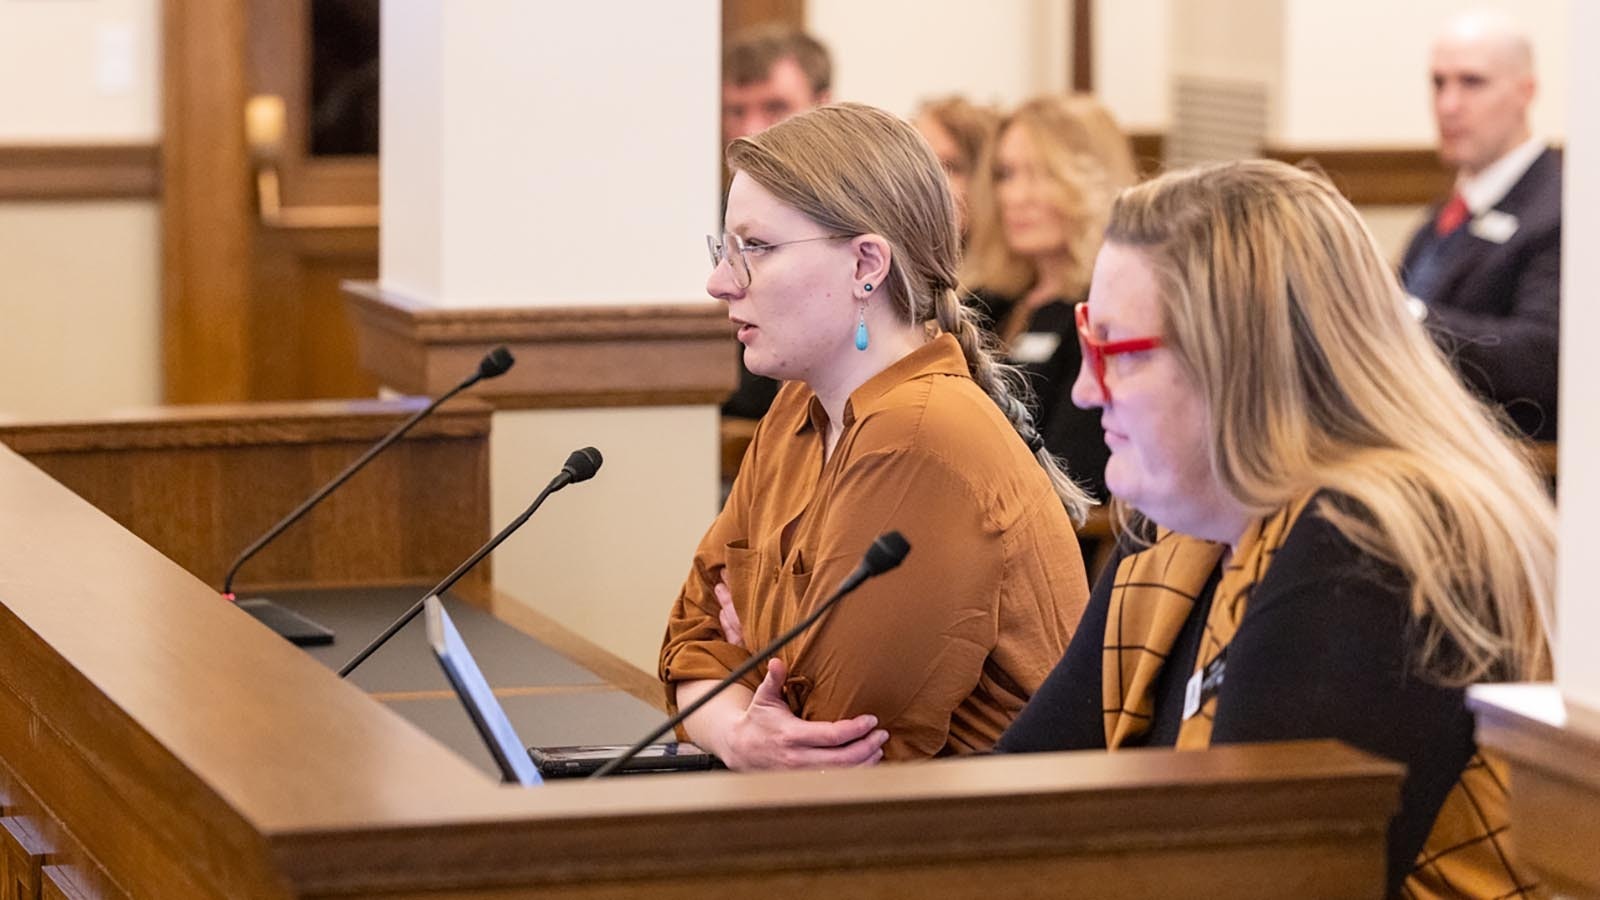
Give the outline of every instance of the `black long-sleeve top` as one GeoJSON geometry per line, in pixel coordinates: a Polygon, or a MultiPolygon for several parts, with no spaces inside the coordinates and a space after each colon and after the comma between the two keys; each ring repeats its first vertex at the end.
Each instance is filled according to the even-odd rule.
{"type": "MultiPolygon", "coordinates": [[[[1362,553],[1318,513],[1314,502],[1295,524],[1251,598],[1228,652],[1226,681],[1219,690],[1212,744],[1332,738],[1406,765],[1399,810],[1388,833],[1388,882],[1390,894],[1398,890],[1421,850],[1443,802],[1475,750],[1472,715],[1466,709],[1463,689],[1437,686],[1416,673],[1413,656],[1416,631],[1408,611],[1409,586],[1397,570],[1362,553]]],[[[1102,650],[1113,576],[1124,552],[1122,548],[1102,575],[1066,654],[996,746],[1001,753],[1105,748],[1101,683],[1102,650]]],[[[1192,670],[1220,571],[1219,566],[1180,634],[1155,693],[1155,711],[1145,746],[1174,746],[1181,725],[1185,684],[1192,670]]]]}

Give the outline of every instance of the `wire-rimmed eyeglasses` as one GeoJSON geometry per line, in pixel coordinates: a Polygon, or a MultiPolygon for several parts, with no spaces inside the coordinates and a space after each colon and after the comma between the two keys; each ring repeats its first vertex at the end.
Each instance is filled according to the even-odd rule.
{"type": "Polygon", "coordinates": [[[790,245],[817,241],[847,239],[859,236],[852,234],[834,234],[769,243],[756,241],[746,242],[741,236],[725,232],[720,238],[707,234],[706,239],[713,268],[727,260],[738,288],[743,289],[750,287],[752,276],[749,261],[751,255],[759,256],[775,249],[790,245]]]}

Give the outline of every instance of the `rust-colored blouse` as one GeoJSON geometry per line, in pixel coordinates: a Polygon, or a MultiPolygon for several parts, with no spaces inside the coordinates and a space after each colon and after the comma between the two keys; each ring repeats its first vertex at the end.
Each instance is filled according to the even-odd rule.
{"type": "MultiPolygon", "coordinates": [[[[864,584],[778,655],[790,665],[785,696],[800,717],[823,722],[871,712],[890,733],[884,758],[901,760],[989,749],[1063,654],[1088,597],[1086,577],[1074,531],[1046,476],[998,408],[971,378],[957,341],[942,334],[862,385],[846,402],[843,431],[830,460],[823,462],[826,413],[805,385],[788,382],[755,432],[729,499],[697,549],[691,570],[672,611],[659,665],[671,703],[677,682],[722,678],[750,654],[723,640],[713,588],[725,569],[748,648],[762,648],[827,598],[881,532],[899,529],[913,548],[901,567],[864,584]]],[[[746,680],[752,690],[759,684],[760,666],[746,680]]]]}

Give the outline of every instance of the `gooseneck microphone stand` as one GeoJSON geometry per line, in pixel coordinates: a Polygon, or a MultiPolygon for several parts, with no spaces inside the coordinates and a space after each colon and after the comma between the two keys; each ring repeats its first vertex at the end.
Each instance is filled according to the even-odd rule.
{"type": "Polygon", "coordinates": [[[486,354],[473,374],[403,422],[241,552],[226,574],[222,589],[223,596],[282,636],[299,646],[329,645],[335,639],[332,631],[265,598],[236,599],[232,586],[236,574],[247,561],[324,499],[446,401],[482,380],[499,376],[511,368],[515,360],[506,347],[500,345],[486,354]]]}

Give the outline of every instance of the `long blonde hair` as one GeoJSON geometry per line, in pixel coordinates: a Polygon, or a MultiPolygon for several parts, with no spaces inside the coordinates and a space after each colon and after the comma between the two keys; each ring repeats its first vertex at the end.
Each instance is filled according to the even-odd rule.
{"type": "Polygon", "coordinates": [[[860,104],[836,104],[815,109],[728,145],[727,162],[730,170],[744,173],[784,203],[833,234],[879,234],[891,247],[889,272],[884,287],[897,312],[913,323],[932,323],[958,340],[973,379],[996,403],[1037,457],[1067,511],[1079,522],[1093,501],[1076,485],[1044,447],[1023,397],[1021,376],[998,358],[991,335],[974,321],[974,313],[958,301],[956,272],[961,253],[952,198],[939,160],[912,126],[884,111],[860,104]]]}
{"type": "Polygon", "coordinates": [[[1467,392],[1406,306],[1404,293],[1356,211],[1329,183],[1315,175],[1275,161],[1245,161],[1170,173],[1122,193],[1112,212],[1105,239],[1141,251],[1157,276],[1168,345],[1195,379],[1209,408],[1211,466],[1225,489],[1246,507],[1264,513],[1315,490],[1353,499],[1359,512],[1323,501],[1319,511],[1361,550],[1396,566],[1409,581],[1411,613],[1420,636],[1418,669],[1447,685],[1489,679],[1550,677],[1546,627],[1553,603],[1556,543],[1553,505],[1506,421],[1467,392]]]}
{"type": "Polygon", "coordinates": [[[997,150],[1002,138],[1015,128],[1031,140],[1058,195],[1059,209],[1070,230],[1065,270],[1054,274],[1074,297],[1086,290],[1110,205],[1117,192],[1137,181],[1137,169],[1129,141],[1104,106],[1087,94],[1053,94],[1034,98],[1003,117],[974,174],[969,203],[971,217],[969,253],[962,279],[971,288],[1019,298],[1041,279],[1034,260],[1016,254],[1006,242],[998,200],[997,150]]]}

